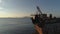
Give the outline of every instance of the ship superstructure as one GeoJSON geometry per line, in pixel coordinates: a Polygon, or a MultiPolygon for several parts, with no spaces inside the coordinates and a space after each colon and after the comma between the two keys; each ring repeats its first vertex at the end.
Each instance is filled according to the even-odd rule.
{"type": "MultiPolygon", "coordinates": [[[[31,19],[33,24],[37,24],[41,29],[42,27],[42,29],[46,27],[48,28],[50,28],[44,25],[50,25],[48,24],[52,25],[51,24],[55,25],[53,23],[55,23],[60,22],[59,19],[60,21],[60,19],[56,18],[57,17],[52,18],[52,14],[51,13],[48,17],[47,14],[43,14],[38,6],[37,7],[38,13],[34,15],[31,15],[35,17],[31,17],[31,19]]],[[[56,27],[54,25],[54,29],[55,29],[54,31],[55,33],[56,31],[55,32],[56,28],[55,30],[56,27]]],[[[48,31],[48,30],[47,29],[47,31],[48,31]]],[[[46,34],[47,34],[47,33],[46,32],[46,34]]]]}

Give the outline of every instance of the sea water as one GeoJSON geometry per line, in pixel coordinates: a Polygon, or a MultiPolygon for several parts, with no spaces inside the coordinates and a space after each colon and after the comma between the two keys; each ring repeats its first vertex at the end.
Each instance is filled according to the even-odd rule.
{"type": "Polygon", "coordinates": [[[34,26],[29,18],[0,18],[0,34],[32,34],[34,31],[34,26]]]}

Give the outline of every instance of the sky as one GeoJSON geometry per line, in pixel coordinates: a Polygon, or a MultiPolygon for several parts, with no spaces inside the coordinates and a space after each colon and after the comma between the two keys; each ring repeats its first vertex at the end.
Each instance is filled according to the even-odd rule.
{"type": "Polygon", "coordinates": [[[44,13],[50,14],[50,13],[54,15],[52,16],[60,17],[60,0],[0,0],[0,17],[21,17],[30,16],[32,14],[36,13],[37,9],[36,10],[36,6],[39,6],[43,14],[44,13]]]}

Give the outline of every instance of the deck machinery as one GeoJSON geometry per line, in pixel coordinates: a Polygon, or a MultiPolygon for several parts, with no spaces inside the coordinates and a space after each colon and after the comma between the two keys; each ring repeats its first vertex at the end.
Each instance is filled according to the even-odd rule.
{"type": "Polygon", "coordinates": [[[31,15],[35,17],[31,17],[31,19],[33,23],[34,24],[38,24],[39,27],[44,27],[44,24],[52,21],[53,17],[52,19],[52,14],[50,14],[48,18],[47,14],[43,14],[40,9],[39,6],[36,7],[38,11],[38,13],[34,15],[31,15]]]}
{"type": "MultiPolygon", "coordinates": [[[[60,19],[55,17],[53,19],[52,14],[49,15],[48,17],[47,14],[44,14],[41,12],[40,8],[37,6],[38,13],[34,15],[30,15],[34,17],[31,17],[31,19],[33,24],[37,24],[40,28],[42,28],[43,31],[44,31],[43,28],[45,28],[45,24],[47,24],[47,27],[49,23],[50,25],[53,24],[54,25],[54,23],[57,23],[58,22],[59,23],[60,22],[60,19]]],[[[55,34],[56,33],[59,31],[59,30],[58,31],[56,27],[57,25],[53,26],[54,27],[54,32],[53,33],[55,34]]],[[[48,32],[50,32],[51,34],[52,30],[51,30],[51,32],[50,31],[48,31],[49,29],[47,30],[48,32],[45,32],[44,34],[48,34],[48,32]]],[[[48,28],[50,28],[49,26],[48,28]]],[[[59,28],[59,27],[58,28],[59,28]]]]}

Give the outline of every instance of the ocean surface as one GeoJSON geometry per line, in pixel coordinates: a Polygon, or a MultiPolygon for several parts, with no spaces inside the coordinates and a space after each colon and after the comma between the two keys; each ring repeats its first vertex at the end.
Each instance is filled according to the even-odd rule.
{"type": "Polygon", "coordinates": [[[32,34],[34,31],[34,26],[29,18],[0,18],[0,34],[32,34]]]}

